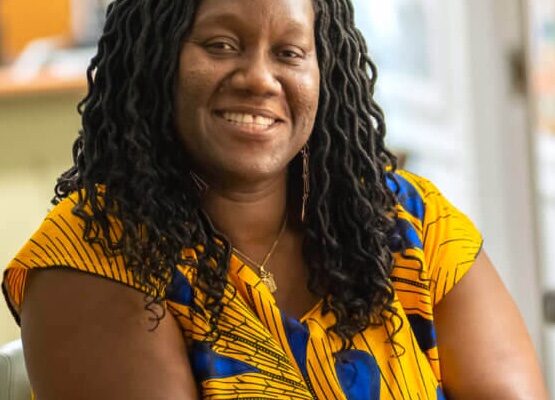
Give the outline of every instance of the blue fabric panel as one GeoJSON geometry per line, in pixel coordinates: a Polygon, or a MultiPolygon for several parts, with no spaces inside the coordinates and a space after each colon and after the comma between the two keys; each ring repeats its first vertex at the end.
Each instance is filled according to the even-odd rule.
{"type": "Polygon", "coordinates": [[[176,270],[173,276],[172,284],[168,286],[166,298],[171,301],[187,306],[192,304],[193,300],[193,290],[190,284],[180,271],[176,270]]]}
{"type": "Polygon", "coordinates": [[[425,208],[423,200],[413,185],[400,175],[398,174],[387,174],[386,181],[388,187],[396,196],[399,202],[406,211],[423,222],[425,212],[425,208]]]}
{"type": "Polygon", "coordinates": [[[432,321],[425,318],[417,314],[410,314],[406,316],[414,333],[418,343],[421,350],[425,351],[429,350],[433,348],[437,345],[437,340],[435,327],[432,321]]]}
{"type": "Polygon", "coordinates": [[[197,381],[202,381],[210,379],[225,378],[250,372],[254,373],[261,372],[256,368],[243,362],[214,352],[207,343],[195,341],[193,345],[190,356],[193,373],[197,381]]]}
{"type": "Polygon", "coordinates": [[[392,252],[397,252],[410,248],[417,249],[415,248],[423,249],[423,245],[421,240],[413,225],[408,221],[397,217],[396,221],[396,225],[394,229],[394,233],[390,236],[389,241],[389,246],[392,252]]]}
{"type": "Polygon", "coordinates": [[[281,313],[283,324],[289,345],[303,376],[308,377],[307,368],[307,348],[309,336],[308,328],[297,320],[289,317],[282,313],[281,313]]]}
{"type": "Polygon", "coordinates": [[[341,386],[345,395],[348,400],[380,400],[380,371],[376,360],[368,353],[357,350],[346,350],[336,354],[336,359],[335,368],[341,386]]]}
{"type": "Polygon", "coordinates": [[[436,394],[437,392],[437,400],[446,400],[446,398],[440,386],[438,386],[437,389],[436,394]]]}

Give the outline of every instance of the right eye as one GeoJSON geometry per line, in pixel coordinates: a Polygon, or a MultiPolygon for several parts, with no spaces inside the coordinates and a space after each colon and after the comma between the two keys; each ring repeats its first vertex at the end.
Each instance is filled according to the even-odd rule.
{"type": "Polygon", "coordinates": [[[229,54],[233,53],[237,51],[236,45],[227,40],[214,40],[206,43],[205,47],[211,52],[217,54],[229,54]]]}

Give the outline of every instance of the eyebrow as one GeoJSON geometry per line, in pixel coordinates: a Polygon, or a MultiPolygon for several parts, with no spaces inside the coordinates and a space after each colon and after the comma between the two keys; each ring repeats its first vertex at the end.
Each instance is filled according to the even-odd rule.
{"type": "MultiPolygon", "coordinates": [[[[250,26],[246,21],[237,15],[237,14],[229,12],[224,12],[222,13],[218,13],[216,14],[212,13],[202,17],[196,21],[195,25],[200,26],[216,24],[226,27],[232,24],[245,25],[250,26]]],[[[295,20],[290,20],[285,22],[286,26],[283,31],[283,33],[288,34],[294,34],[306,31],[307,25],[295,20]]]]}
{"type": "Polygon", "coordinates": [[[195,25],[202,25],[226,22],[231,22],[242,23],[241,19],[235,14],[231,13],[220,13],[216,14],[210,13],[206,16],[201,17],[197,20],[195,25]]]}

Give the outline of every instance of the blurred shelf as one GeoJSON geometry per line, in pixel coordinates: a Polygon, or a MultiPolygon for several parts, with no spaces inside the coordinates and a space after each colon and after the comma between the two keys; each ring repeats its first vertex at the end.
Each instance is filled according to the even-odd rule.
{"type": "Polygon", "coordinates": [[[0,69],[0,99],[48,94],[69,93],[85,94],[87,85],[85,77],[63,77],[46,72],[42,72],[31,79],[27,80],[17,80],[13,78],[8,68],[0,69]]]}

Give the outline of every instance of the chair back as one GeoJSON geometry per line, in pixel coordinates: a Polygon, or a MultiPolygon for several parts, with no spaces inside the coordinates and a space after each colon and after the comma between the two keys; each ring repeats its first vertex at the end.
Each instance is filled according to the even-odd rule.
{"type": "Polygon", "coordinates": [[[0,400],[31,400],[31,390],[24,359],[23,353],[23,349],[21,340],[17,340],[0,346],[0,400]]]}

